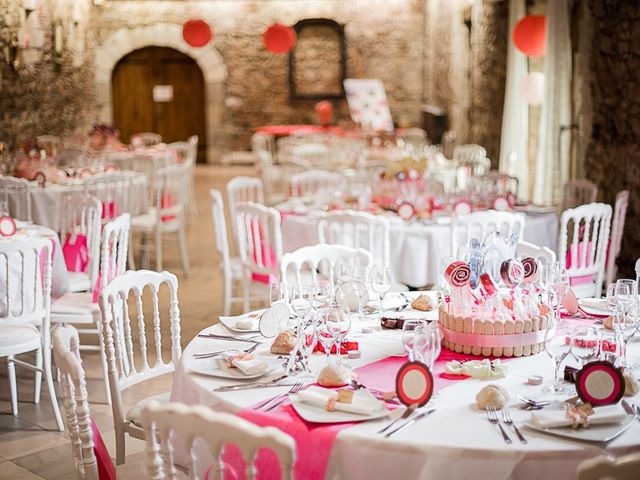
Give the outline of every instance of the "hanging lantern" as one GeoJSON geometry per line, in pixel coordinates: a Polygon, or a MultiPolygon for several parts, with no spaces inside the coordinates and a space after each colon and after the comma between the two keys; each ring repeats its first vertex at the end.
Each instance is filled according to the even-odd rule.
{"type": "Polygon", "coordinates": [[[213,35],[211,28],[206,21],[199,19],[193,19],[186,22],[183,26],[183,37],[186,43],[194,47],[202,47],[209,43],[213,35]]]}
{"type": "Polygon", "coordinates": [[[323,126],[328,126],[331,122],[333,111],[333,107],[331,103],[326,100],[318,102],[315,106],[315,110],[317,119],[319,124],[323,126]]]}
{"type": "Polygon", "coordinates": [[[513,31],[513,40],[516,47],[525,54],[532,57],[540,57],[545,55],[546,41],[546,16],[532,15],[521,18],[516,25],[513,31]]]}
{"type": "Polygon", "coordinates": [[[520,97],[530,105],[540,105],[544,99],[544,85],[545,77],[543,72],[531,72],[519,81],[519,91],[520,97]]]}
{"type": "Polygon", "coordinates": [[[288,53],[295,45],[297,39],[295,30],[291,27],[286,25],[275,23],[266,30],[263,35],[263,41],[266,49],[273,53],[288,53]]]}

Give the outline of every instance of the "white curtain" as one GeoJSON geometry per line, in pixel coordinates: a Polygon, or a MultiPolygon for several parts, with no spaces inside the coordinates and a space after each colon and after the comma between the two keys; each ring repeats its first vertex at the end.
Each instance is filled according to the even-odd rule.
{"type": "Polygon", "coordinates": [[[528,129],[528,104],[520,96],[518,92],[518,84],[528,73],[527,59],[524,53],[516,48],[512,39],[512,33],[517,22],[526,15],[525,0],[509,0],[509,20],[507,44],[507,68],[504,104],[502,122],[499,167],[500,171],[519,178],[518,198],[522,200],[528,200],[529,195],[528,129]]]}
{"type": "Polygon", "coordinates": [[[569,7],[570,0],[555,0],[547,3],[547,27],[546,52],[544,65],[545,81],[545,94],[542,108],[537,150],[533,199],[537,204],[557,204],[561,200],[563,185],[569,178],[571,130],[560,130],[571,125],[571,53],[569,7]]]}

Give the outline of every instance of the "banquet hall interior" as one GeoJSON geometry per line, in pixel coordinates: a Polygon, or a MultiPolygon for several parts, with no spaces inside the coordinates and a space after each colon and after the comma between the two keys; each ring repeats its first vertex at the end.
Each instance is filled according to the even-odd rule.
{"type": "Polygon", "coordinates": [[[0,480],[53,479],[446,479],[640,479],[640,3],[636,0],[0,0],[0,480]]]}

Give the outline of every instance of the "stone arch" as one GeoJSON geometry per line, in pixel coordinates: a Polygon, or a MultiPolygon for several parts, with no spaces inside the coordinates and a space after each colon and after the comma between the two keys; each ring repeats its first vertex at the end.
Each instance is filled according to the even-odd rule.
{"type": "Polygon", "coordinates": [[[132,28],[123,27],[114,32],[97,48],[95,59],[96,107],[97,117],[100,122],[113,123],[113,109],[111,83],[112,73],[118,61],[128,53],[144,47],[155,46],[172,48],[192,57],[202,70],[205,84],[205,106],[207,157],[209,164],[215,160],[215,133],[222,127],[224,108],[225,84],[228,72],[220,53],[212,45],[196,48],[190,46],[182,39],[182,26],[175,24],[162,23],[132,28]]]}

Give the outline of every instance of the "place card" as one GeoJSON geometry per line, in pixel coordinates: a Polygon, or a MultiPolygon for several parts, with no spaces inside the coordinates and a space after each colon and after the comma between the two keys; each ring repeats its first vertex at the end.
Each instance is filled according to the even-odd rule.
{"type": "Polygon", "coordinates": [[[289,316],[289,311],[287,307],[284,303],[274,303],[273,305],[265,310],[261,316],[259,322],[259,332],[266,338],[273,338],[279,333],[281,325],[286,326],[289,316]]]}
{"type": "Polygon", "coordinates": [[[612,363],[605,361],[596,361],[586,364],[576,375],[576,391],[581,400],[594,406],[613,404],[617,403],[623,396],[625,389],[625,381],[621,369],[615,367],[612,363]]]}
{"type": "Polygon", "coordinates": [[[432,396],[434,385],[433,377],[427,365],[420,362],[415,361],[409,362],[402,365],[397,374],[395,383],[396,389],[396,394],[401,403],[407,406],[416,404],[420,407],[426,405],[432,396]]]}

